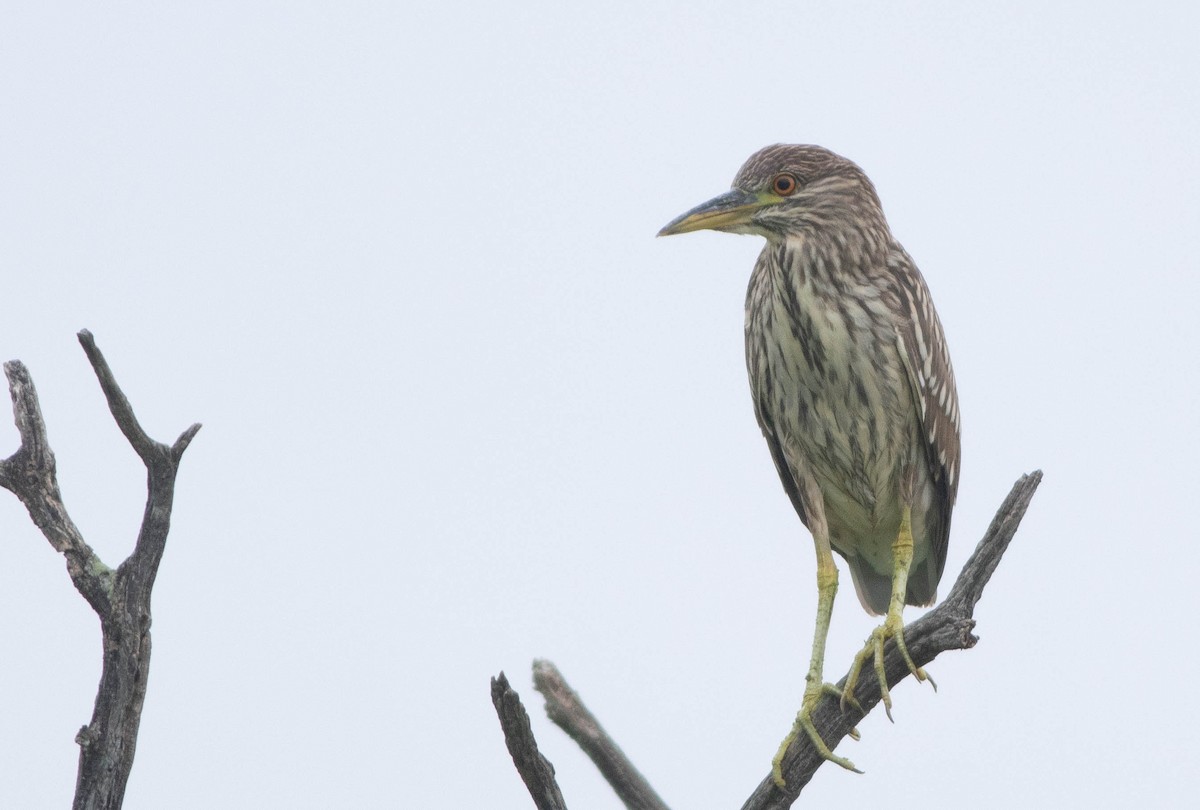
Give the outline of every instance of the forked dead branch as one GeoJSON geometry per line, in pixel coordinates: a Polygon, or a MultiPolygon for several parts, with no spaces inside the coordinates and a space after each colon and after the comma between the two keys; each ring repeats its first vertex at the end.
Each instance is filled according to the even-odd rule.
{"type": "MultiPolygon", "coordinates": [[[[1014,485],[944,600],[933,610],[906,626],[904,632],[909,652],[918,666],[925,666],[944,651],[970,649],[979,641],[974,634],[974,609],[1014,535],[1041,480],[1040,470],[1021,477],[1014,485]]],[[[545,697],[547,716],[580,745],[609,782],[626,807],[642,810],[667,810],[665,804],[584,705],[552,663],[534,661],[534,686],[545,697]]],[[[804,735],[794,739],[782,761],[787,788],[780,790],[768,772],[743,805],[742,810],[782,810],[790,807],[818,768],[826,762],[804,735]]],[[[849,708],[843,713],[836,699],[829,696],[820,703],[813,718],[821,737],[835,747],[881,700],[881,689],[872,669],[864,669],[856,692],[862,712],[849,708]]],[[[566,804],[544,804],[536,800],[535,786],[542,796],[552,792],[562,799],[549,764],[539,772],[539,781],[531,784],[520,762],[535,756],[544,763],[525,718],[525,735],[518,737],[498,702],[497,707],[509,749],[539,808],[560,808],[566,804]]],[[[887,646],[884,663],[889,688],[912,674],[895,645],[887,646]]],[[[510,717],[521,703],[506,681],[502,684],[510,717]]]]}
{"type": "Polygon", "coordinates": [[[35,387],[27,368],[19,360],[4,363],[21,443],[16,452],[0,463],[0,484],[20,498],[34,523],[57,551],[64,555],[71,581],[100,617],[104,652],[101,679],[91,720],[75,737],[81,748],[73,809],[78,810],[120,810],[133,761],[148,677],[150,653],[151,593],[168,535],[176,475],[183,454],[201,426],[193,423],[171,446],[155,441],[145,433],[89,331],[83,330],[77,336],[98,379],[116,423],[147,468],[148,495],[142,523],[132,554],[114,570],[103,562],[84,539],[65,508],[57,480],[55,457],[50,447],[35,387]]]}

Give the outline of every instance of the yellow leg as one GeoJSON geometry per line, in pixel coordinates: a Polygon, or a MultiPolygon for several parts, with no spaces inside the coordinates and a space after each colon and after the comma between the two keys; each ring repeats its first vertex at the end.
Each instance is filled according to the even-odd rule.
{"type": "Polygon", "coordinates": [[[898,535],[893,545],[894,563],[891,597],[885,621],[872,633],[865,646],[856,657],[848,674],[845,688],[842,694],[842,704],[855,703],[853,693],[863,666],[871,660],[880,686],[882,700],[889,720],[891,719],[891,700],[884,667],[884,647],[888,638],[893,638],[910,670],[919,681],[929,680],[936,690],[936,685],[923,669],[915,665],[905,645],[903,634],[903,611],[905,604],[908,574],[912,563],[914,542],[912,536],[910,507],[904,505],[898,535]]]}
{"type": "Polygon", "coordinates": [[[821,738],[810,717],[824,695],[840,698],[841,692],[833,685],[823,680],[823,663],[826,640],[831,619],[832,608],[838,585],[838,572],[833,560],[827,533],[814,521],[814,536],[817,547],[817,567],[818,601],[816,625],[811,656],[802,705],[790,732],[781,744],[772,762],[773,781],[782,789],[786,786],[782,771],[783,758],[788,749],[803,730],[822,757],[849,770],[861,773],[849,759],[835,755],[821,738]]]}

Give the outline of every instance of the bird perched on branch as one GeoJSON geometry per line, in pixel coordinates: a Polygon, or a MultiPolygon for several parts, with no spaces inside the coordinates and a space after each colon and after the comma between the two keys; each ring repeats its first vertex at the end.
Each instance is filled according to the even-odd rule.
{"type": "Polygon", "coordinates": [[[809,145],[774,145],[753,154],[737,174],[731,190],[683,214],[662,229],[659,236],[708,229],[761,236],[768,240],[753,269],[745,305],[746,358],[755,412],[785,490],[816,544],[818,596],[816,628],[802,707],[773,764],[774,780],[783,787],[781,760],[790,742],[803,731],[824,758],[855,771],[851,761],[832,753],[811,722],[812,712],[826,693],[855,706],[853,692],[863,665],[875,667],[889,717],[891,704],[882,667],[885,642],[892,639],[919,680],[927,678],[904,647],[902,611],[905,605],[931,605],[943,572],[959,471],[959,414],[954,377],[943,332],[925,282],[910,256],[891,234],[873,184],[856,164],[823,148],[809,145]],[[869,613],[887,617],[855,659],[843,692],[823,680],[824,649],[839,575],[831,551],[846,559],[859,600],[869,613]]]}

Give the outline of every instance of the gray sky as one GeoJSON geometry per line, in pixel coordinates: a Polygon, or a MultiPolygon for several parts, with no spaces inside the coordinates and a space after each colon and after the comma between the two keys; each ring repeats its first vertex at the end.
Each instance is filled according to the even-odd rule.
{"type": "MultiPolygon", "coordinates": [[[[484,4],[239,2],[174,5],[9,4],[0,27],[0,356],[26,361],[39,388],[68,509],[110,565],[130,550],[144,501],[144,470],[111,421],[74,333],[91,328],[148,430],[163,441],[203,421],[181,470],[173,529],[155,593],[153,671],[126,808],[530,807],[489,704],[488,678],[504,669],[522,694],[571,807],[617,808],[616,800],[575,746],[546,720],[528,678],[533,657],[553,659],[668,802],[678,808],[737,807],[762,776],[801,699],[816,600],[812,544],[785,498],[753,418],[742,357],[742,301],[759,239],[707,233],[656,241],[659,226],[727,187],[744,158],[767,142],[819,142],[861,163],[877,185],[894,231],[923,268],[949,337],[963,406],[963,472],[943,593],[1018,474],[1042,467],[1046,482],[977,611],[979,647],[934,662],[939,693],[908,680],[895,691],[895,726],[876,713],[841,747],[867,774],[821,769],[805,796],[815,806],[962,807],[1177,807],[1194,800],[1200,712],[1187,687],[1200,665],[1192,630],[1200,553],[1196,540],[1200,174],[1200,16],[1188,3],[858,3],[484,4]]],[[[0,807],[66,807],[74,785],[77,729],[89,718],[100,666],[98,622],[14,497],[0,492],[0,763],[0,807]]],[[[826,671],[836,679],[874,625],[846,588],[835,607],[826,671]]],[[[0,455],[18,444],[8,421],[0,426],[0,455]]]]}

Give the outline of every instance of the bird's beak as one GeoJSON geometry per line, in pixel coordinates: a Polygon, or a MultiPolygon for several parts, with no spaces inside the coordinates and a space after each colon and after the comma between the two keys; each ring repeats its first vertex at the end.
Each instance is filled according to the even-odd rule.
{"type": "Polygon", "coordinates": [[[744,229],[753,213],[770,202],[756,195],[737,189],[733,189],[694,208],[673,220],[660,230],[656,236],[680,234],[705,229],[738,231],[744,229]]]}

